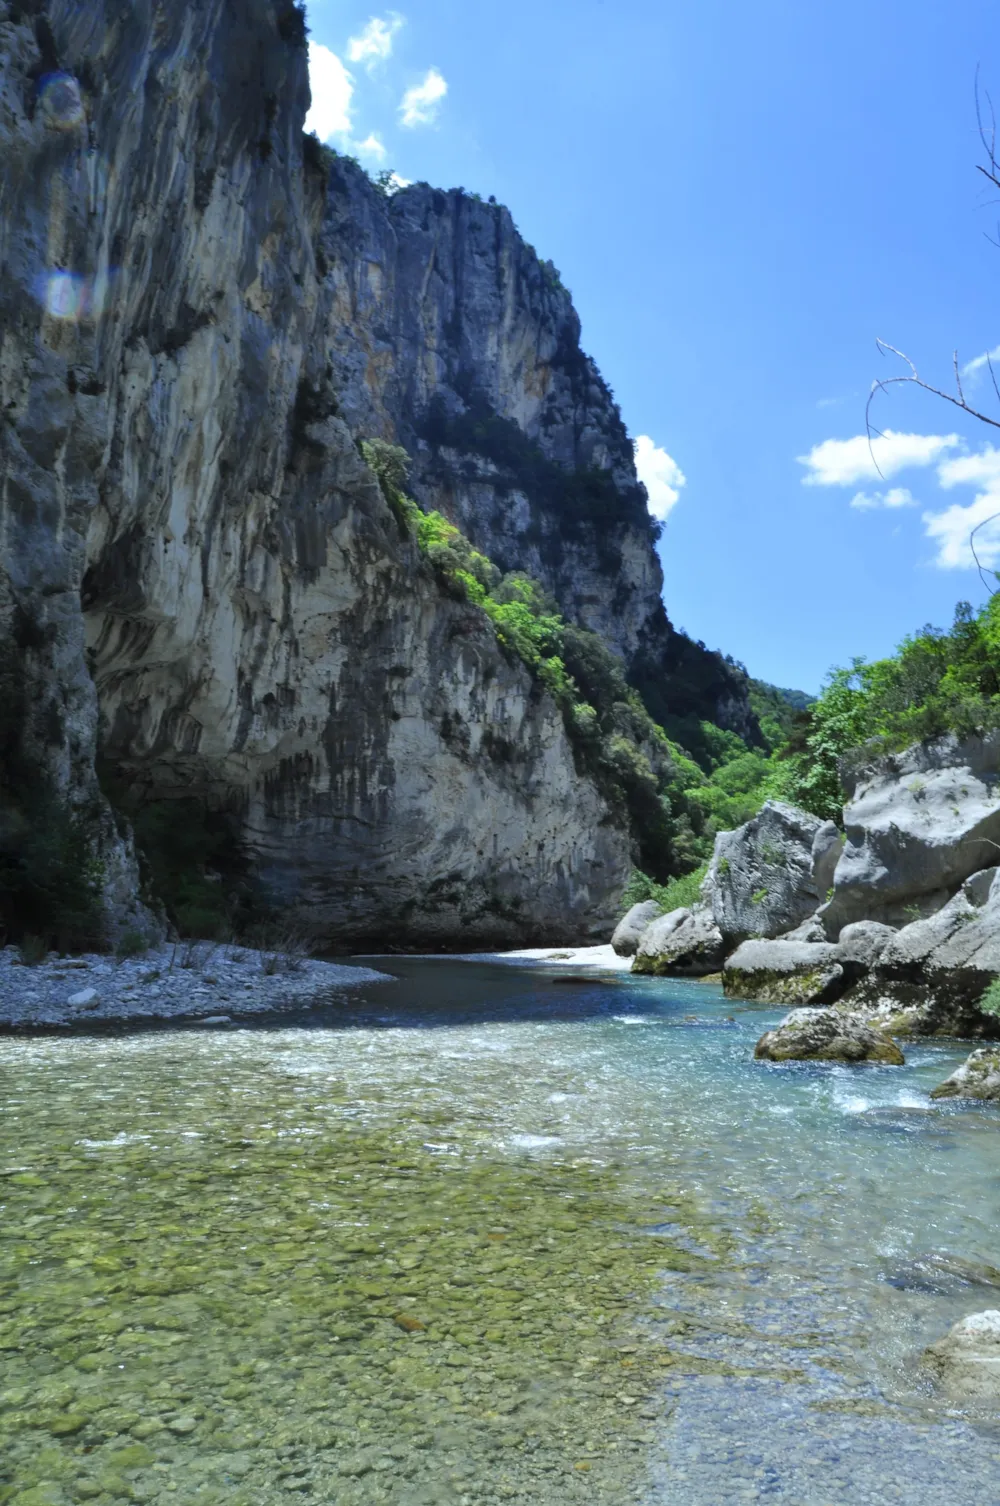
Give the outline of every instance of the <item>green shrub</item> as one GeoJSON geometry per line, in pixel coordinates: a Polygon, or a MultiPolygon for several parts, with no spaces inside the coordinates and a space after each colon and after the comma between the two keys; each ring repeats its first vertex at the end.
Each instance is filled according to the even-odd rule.
{"type": "Polygon", "coordinates": [[[768,897],[768,890],[765,888],[760,888],[751,895],[751,902],[756,905],[764,903],[768,897]]]}
{"type": "Polygon", "coordinates": [[[54,796],[30,789],[18,800],[0,796],[0,921],[13,939],[35,937],[51,949],[69,952],[102,948],[104,941],[102,905],[103,867],[95,854],[87,812],[70,810],[54,796]]]}
{"type": "Polygon", "coordinates": [[[297,3],[297,0],[283,0],[278,9],[277,20],[278,31],[282,40],[300,47],[305,47],[308,35],[308,28],[306,20],[306,8],[304,3],[297,3]]]}
{"type": "Polygon", "coordinates": [[[121,961],[132,959],[145,955],[148,951],[150,946],[149,938],[140,930],[129,928],[121,935],[115,949],[116,958],[121,961]]]}
{"type": "MultiPolygon", "coordinates": [[[[218,941],[260,923],[268,910],[260,886],[248,870],[245,857],[227,815],[208,809],[201,801],[188,797],[138,803],[127,790],[102,771],[109,799],[132,824],[146,882],[154,897],[163,905],[172,924],[182,937],[218,941]]],[[[135,932],[129,940],[122,938],[122,945],[138,945],[135,932]]]]}
{"type": "Polygon", "coordinates": [[[979,1007],[982,1012],[1000,1018],[1000,976],[991,982],[980,999],[979,1007]]]}
{"type": "MultiPolygon", "coordinates": [[[[424,512],[405,492],[409,461],[405,451],[380,440],[365,440],[360,449],[404,529],[416,542],[447,592],[480,608],[492,622],[499,643],[516,656],[558,703],[580,770],[592,778],[615,813],[630,823],[642,868],[660,882],[704,868],[718,831],[736,828],[756,814],[774,783],[774,758],[763,750],[751,749],[734,733],[689,718],[683,725],[699,750],[700,763],[666,735],[627,680],[624,665],[597,634],[565,621],[541,585],[522,571],[504,575],[440,512],[424,512]]],[[[449,438],[488,454],[495,463],[525,461],[531,446],[516,424],[472,407],[449,438]]]]}
{"type": "Polygon", "coordinates": [[[841,762],[846,758],[891,752],[950,731],[960,736],[1000,726],[1000,596],[992,596],[979,611],[959,602],[951,629],[943,630],[928,625],[903,641],[893,656],[871,663],[855,658],[850,667],[833,670],[819,699],[801,716],[775,769],[774,792],[826,818],[842,820],[841,762]]]}
{"type": "Polygon", "coordinates": [[[633,870],[621,901],[623,910],[648,900],[655,900],[666,913],[679,908],[690,908],[700,900],[700,888],[708,870],[708,865],[704,865],[692,872],[661,885],[639,870],[633,870]]]}
{"type": "Polygon", "coordinates": [[[19,953],[22,964],[28,967],[38,966],[46,962],[49,955],[49,947],[45,940],[39,936],[28,934],[23,937],[19,947],[19,953]]]}

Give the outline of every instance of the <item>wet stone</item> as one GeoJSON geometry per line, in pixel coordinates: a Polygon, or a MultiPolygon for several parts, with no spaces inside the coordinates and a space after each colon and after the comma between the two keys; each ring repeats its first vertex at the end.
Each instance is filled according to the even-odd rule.
{"type": "Polygon", "coordinates": [[[359,1116],[357,1084],[314,1084],[238,1045],[239,1036],[198,1032],[115,1044],[50,1042],[20,1061],[9,1103],[0,1096],[0,1168],[19,1168],[0,1183],[5,1209],[0,1241],[0,1342],[4,1343],[0,1428],[0,1501],[45,1506],[88,1500],[275,1506],[284,1499],[407,1506],[413,1502],[566,1501],[615,1506],[641,1484],[646,1433],[635,1422],[660,1390],[665,1343],[648,1321],[663,1269],[674,1264],[714,1274],[729,1245],[659,1163],[636,1178],[618,1161],[504,1154],[485,1136],[444,1157],[422,1147],[441,1133],[415,1094],[359,1116]],[[641,1231],[668,1218],[673,1231],[704,1257],[641,1231]],[[54,1452],[50,1476],[38,1472],[40,1435],[54,1452]],[[601,1456],[590,1471],[576,1470],[597,1439],[601,1456]],[[62,1086],[65,1063],[72,1063],[72,1091],[62,1086]]]}

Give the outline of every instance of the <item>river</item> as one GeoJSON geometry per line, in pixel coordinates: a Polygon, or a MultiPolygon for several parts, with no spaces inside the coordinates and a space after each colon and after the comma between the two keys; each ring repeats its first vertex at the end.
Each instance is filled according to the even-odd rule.
{"type": "Polygon", "coordinates": [[[502,1501],[714,1506],[747,1500],[825,1506],[878,1502],[991,1506],[1000,1501],[1000,1433],[993,1419],[950,1412],[925,1385],[918,1354],[963,1314],[1000,1304],[1000,1294],[921,1264],[933,1252],[1000,1264],[1000,1119],[995,1111],[929,1102],[928,1093],[968,1052],[952,1043],[910,1043],[905,1069],[755,1065],[753,1042],[780,1015],[725,1000],[713,985],[455,961],[393,959],[378,962],[396,981],[360,987],[319,1009],[248,1026],[0,1040],[0,1503],[47,1506],[79,1501],[322,1506],[479,1506],[502,1501]]]}

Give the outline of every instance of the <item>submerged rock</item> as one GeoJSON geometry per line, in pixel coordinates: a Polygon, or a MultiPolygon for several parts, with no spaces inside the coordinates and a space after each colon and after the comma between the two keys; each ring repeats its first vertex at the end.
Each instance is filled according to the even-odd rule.
{"type": "Polygon", "coordinates": [[[1000,1401],[1000,1310],[991,1309],[964,1317],[954,1325],[948,1334],[924,1351],[923,1363],[932,1373],[937,1384],[954,1399],[960,1401],[994,1403],[1000,1401]]]}
{"type": "Polygon", "coordinates": [[[620,921],[613,934],[611,944],[617,955],[624,957],[634,956],[645,933],[651,924],[665,913],[661,905],[654,900],[647,900],[633,906],[620,921]]]}
{"type": "Polygon", "coordinates": [[[969,1261],[945,1252],[928,1252],[897,1268],[887,1279],[888,1283],[902,1290],[915,1290],[937,1295],[952,1295],[973,1286],[1000,1288],[1000,1271],[993,1266],[969,1261]]]}
{"type": "Polygon", "coordinates": [[[727,961],[723,970],[723,986],[727,995],[764,1003],[830,1004],[840,997],[848,983],[836,947],[827,943],[813,943],[785,940],[745,941],[727,961]]]}
{"type": "Polygon", "coordinates": [[[778,1062],[797,1060],[818,1060],[891,1065],[904,1065],[905,1059],[897,1044],[883,1032],[873,1029],[857,1018],[836,1009],[802,1008],[792,1011],[776,1028],[762,1036],[755,1049],[756,1059],[778,1062]]]}
{"type": "Polygon", "coordinates": [[[976,1051],[943,1083],[931,1092],[932,1099],[963,1098],[1000,1102],[1000,1048],[984,1048],[976,1051]]]}
{"type": "Polygon", "coordinates": [[[736,831],[719,833],[704,890],[718,928],[727,942],[736,942],[749,937],[776,937],[799,925],[815,912],[830,890],[842,840],[836,826],[785,802],[767,802],[759,814],[736,831]]]}
{"type": "Polygon", "coordinates": [[[706,976],[717,972],[724,956],[723,938],[713,920],[711,913],[702,905],[692,909],[680,908],[652,922],[643,935],[634,960],[632,971],[639,974],[662,976],[706,976]]]}

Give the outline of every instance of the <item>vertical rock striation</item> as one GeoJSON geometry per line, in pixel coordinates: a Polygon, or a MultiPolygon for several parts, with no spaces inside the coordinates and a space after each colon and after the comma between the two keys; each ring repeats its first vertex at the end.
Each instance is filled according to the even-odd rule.
{"type": "Polygon", "coordinates": [[[134,850],[97,786],[97,758],[144,799],[192,796],[227,816],[246,860],[274,897],[332,942],[447,945],[582,937],[608,930],[630,861],[629,835],[575,763],[560,713],[475,607],[448,597],[398,522],[359,454],[358,440],[376,434],[408,446],[419,499],[441,508],[502,566],[539,575],[571,617],[600,631],[665,705],[752,730],[741,675],[672,631],[660,602],[661,575],[626,433],[609,392],[579,346],[579,322],[555,273],[522,242],[505,210],[419,186],[386,198],[349,164],[328,161],[301,136],[309,92],[303,18],[291,0],[89,0],[20,0],[0,8],[0,643],[5,809],[28,775],[84,821],[102,868],[108,929],[142,921],[134,850]]]}
{"type": "Polygon", "coordinates": [[[569,619],[597,632],[620,654],[657,717],[698,715],[752,738],[756,730],[742,672],[672,629],[662,603],[663,574],[654,548],[656,533],[636,471],[632,446],[615,400],[594,363],[580,348],[580,320],[555,268],[523,241],[507,208],[458,190],[442,192],[421,183],[390,195],[379,192],[350,160],[338,159],[332,166],[320,243],[321,263],[334,294],[328,353],[343,411],[358,431],[395,439],[412,453],[416,496],[451,519],[504,570],[524,570],[545,584],[569,619]]]}

